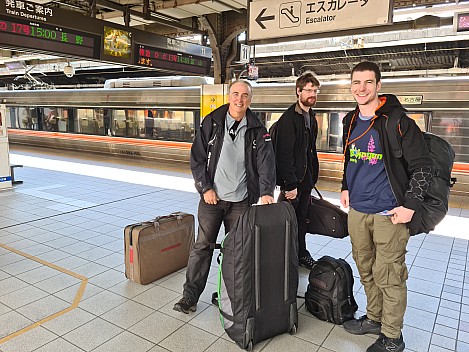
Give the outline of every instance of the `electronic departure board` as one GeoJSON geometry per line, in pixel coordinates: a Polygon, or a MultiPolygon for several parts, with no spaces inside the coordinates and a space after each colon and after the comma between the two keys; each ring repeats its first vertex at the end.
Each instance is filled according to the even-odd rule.
{"type": "Polygon", "coordinates": [[[143,45],[135,45],[137,51],[134,55],[134,60],[136,65],[149,67],[157,69],[173,70],[187,73],[207,75],[209,74],[211,65],[211,59],[207,57],[202,57],[180,52],[143,45]]]}
{"type": "Polygon", "coordinates": [[[464,32],[469,31],[469,13],[459,13],[461,14],[457,14],[457,26],[456,31],[459,32],[464,32]]]}
{"type": "Polygon", "coordinates": [[[11,47],[32,49],[36,51],[51,53],[55,54],[58,53],[70,56],[80,57],[94,59],[100,59],[100,37],[95,35],[48,24],[0,15],[0,43],[11,47]]]}

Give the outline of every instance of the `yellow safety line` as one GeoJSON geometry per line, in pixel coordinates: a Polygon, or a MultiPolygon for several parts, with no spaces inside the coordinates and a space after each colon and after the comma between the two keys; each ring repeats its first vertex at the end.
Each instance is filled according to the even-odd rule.
{"type": "Polygon", "coordinates": [[[40,320],[22,329],[4,337],[0,339],[0,345],[24,333],[33,329],[70,311],[77,308],[83,296],[88,280],[85,276],[75,273],[71,271],[48,262],[26,253],[20,251],[6,245],[0,243],[0,247],[37,262],[58,271],[81,280],[80,286],[71,305],[71,306],[51,315],[40,320]]]}

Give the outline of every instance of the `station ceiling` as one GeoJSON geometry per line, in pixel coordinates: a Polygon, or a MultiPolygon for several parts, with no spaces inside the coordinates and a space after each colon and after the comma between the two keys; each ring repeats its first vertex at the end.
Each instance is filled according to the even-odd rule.
{"type": "MultiPolygon", "coordinates": [[[[469,35],[461,36],[433,35],[428,33],[410,40],[398,40],[391,45],[386,45],[386,34],[373,33],[373,28],[366,30],[357,30],[346,33],[331,33],[327,35],[335,45],[324,51],[326,44],[321,42],[321,35],[310,36],[312,45],[309,49],[297,50],[306,45],[296,43],[278,44],[272,48],[268,45],[255,47],[255,62],[259,69],[259,79],[273,79],[297,75],[309,70],[320,76],[347,75],[354,64],[365,59],[378,62],[384,72],[408,72],[408,74],[452,74],[469,74],[469,35]],[[276,53],[269,52],[274,50],[280,50],[276,53]],[[375,40],[377,35],[382,40],[375,40]]],[[[197,18],[211,14],[230,13],[247,14],[247,0],[52,0],[32,0],[33,2],[66,8],[81,12],[85,15],[93,15],[97,18],[121,24],[128,20],[132,26],[159,34],[173,36],[189,35],[192,28],[196,28],[197,18]]],[[[121,68],[88,65],[86,70],[77,69],[74,78],[66,78],[62,71],[61,66],[65,60],[57,59],[48,59],[52,69],[41,69],[39,73],[33,66],[40,66],[41,57],[27,56],[25,60],[21,58],[22,53],[10,53],[10,57],[18,56],[24,63],[24,72],[32,75],[45,82],[56,85],[99,85],[109,78],[169,75],[167,72],[160,72],[130,67],[121,68]]],[[[469,1],[453,0],[394,0],[394,10],[410,12],[420,8],[437,13],[441,5],[453,5],[458,8],[469,7],[469,1]]],[[[392,31],[438,30],[440,26],[450,26],[453,18],[441,18],[431,15],[415,20],[410,17],[405,26],[397,24],[389,29],[392,31]]],[[[0,77],[2,84],[18,83],[27,78],[16,72],[9,74],[5,71],[0,77]]],[[[245,65],[233,63],[232,68],[232,76],[245,77],[245,65]]]]}

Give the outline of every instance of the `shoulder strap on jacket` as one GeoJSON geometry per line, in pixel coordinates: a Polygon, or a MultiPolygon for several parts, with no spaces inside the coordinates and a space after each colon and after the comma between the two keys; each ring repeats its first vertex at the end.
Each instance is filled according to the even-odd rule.
{"type": "Polygon", "coordinates": [[[392,149],[393,153],[397,158],[401,158],[403,156],[402,143],[402,137],[400,133],[399,129],[401,118],[401,111],[396,109],[387,117],[385,125],[388,139],[392,149]]]}

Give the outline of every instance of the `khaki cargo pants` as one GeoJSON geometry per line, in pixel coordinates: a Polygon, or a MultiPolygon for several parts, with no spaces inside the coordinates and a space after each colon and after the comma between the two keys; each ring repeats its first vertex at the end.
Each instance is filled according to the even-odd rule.
{"type": "Polygon", "coordinates": [[[360,275],[360,280],[364,287],[367,299],[367,315],[369,319],[382,322],[381,332],[390,338],[396,338],[400,336],[407,303],[407,292],[406,281],[408,277],[408,272],[405,262],[406,247],[409,239],[409,232],[404,224],[393,225],[388,216],[362,213],[351,209],[348,216],[348,227],[352,244],[352,253],[360,275]]]}

